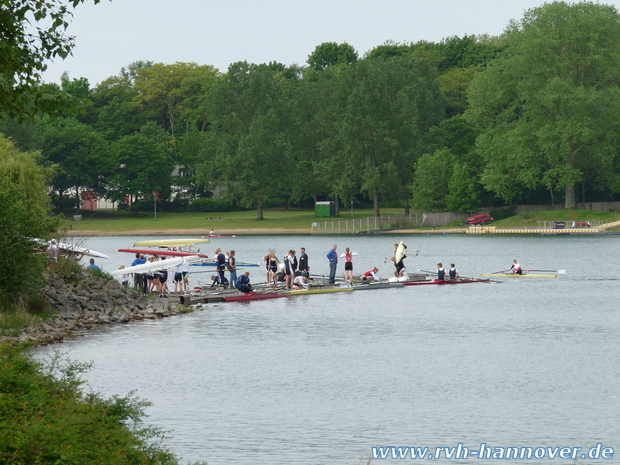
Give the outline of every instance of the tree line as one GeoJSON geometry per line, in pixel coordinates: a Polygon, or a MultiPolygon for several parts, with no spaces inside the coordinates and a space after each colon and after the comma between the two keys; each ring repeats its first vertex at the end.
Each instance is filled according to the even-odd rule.
{"type": "Polygon", "coordinates": [[[335,199],[339,205],[363,201],[372,202],[377,217],[384,202],[427,211],[464,211],[512,203],[563,203],[570,209],[579,201],[618,200],[619,101],[620,16],[615,7],[591,2],[574,3],[556,2],[528,10],[520,21],[512,21],[501,36],[452,36],[439,42],[385,43],[360,56],[348,43],[322,43],[309,56],[305,66],[235,62],[224,73],[207,64],[135,62],[92,88],[86,79],[63,76],[60,83],[38,86],[39,100],[59,102],[54,113],[36,116],[27,123],[13,115],[0,124],[0,129],[24,149],[41,151],[41,164],[54,170],[50,184],[58,205],[66,195],[75,198],[82,189],[122,203],[157,196],[167,208],[183,209],[215,194],[235,206],[257,209],[258,216],[276,200],[284,205],[306,205],[318,200],[335,199]]]}

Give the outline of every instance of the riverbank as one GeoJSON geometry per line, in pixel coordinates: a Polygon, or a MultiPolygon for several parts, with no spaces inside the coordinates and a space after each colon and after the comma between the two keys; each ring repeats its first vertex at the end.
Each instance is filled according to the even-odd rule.
{"type": "Polygon", "coordinates": [[[97,277],[86,271],[83,271],[77,275],[65,276],[54,271],[44,274],[48,284],[39,291],[44,298],[46,308],[42,309],[46,316],[39,322],[22,328],[20,333],[16,335],[0,337],[0,343],[23,343],[46,344],[63,342],[64,338],[81,336],[98,325],[104,325],[149,319],[159,319],[193,311],[192,309],[166,299],[151,298],[120,285],[118,281],[97,277]]]}

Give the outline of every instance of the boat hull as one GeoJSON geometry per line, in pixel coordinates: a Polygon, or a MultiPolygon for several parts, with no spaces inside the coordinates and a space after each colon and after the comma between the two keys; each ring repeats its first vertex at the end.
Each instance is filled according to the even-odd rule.
{"type": "Polygon", "coordinates": [[[484,274],[481,276],[500,277],[506,277],[527,278],[555,278],[558,276],[556,275],[532,274],[506,274],[494,273],[492,274],[484,274]]]}
{"type": "Polygon", "coordinates": [[[168,256],[178,257],[197,256],[201,258],[208,258],[208,255],[204,254],[188,252],[175,251],[152,249],[129,248],[127,249],[119,249],[118,252],[135,253],[147,255],[168,256]]]}
{"type": "Polygon", "coordinates": [[[289,292],[285,293],[272,292],[270,293],[248,293],[240,295],[228,296],[223,297],[226,302],[242,302],[259,300],[263,300],[272,299],[291,296],[289,292]]]}
{"type": "Polygon", "coordinates": [[[361,284],[353,286],[354,291],[363,290],[383,289],[390,288],[403,287],[405,283],[403,282],[379,282],[375,283],[361,284]]]}
{"type": "Polygon", "coordinates": [[[429,285],[443,285],[458,284],[481,283],[489,283],[491,279],[472,279],[464,280],[459,279],[457,280],[433,280],[423,281],[405,282],[404,285],[406,286],[429,285]]]}
{"type": "Polygon", "coordinates": [[[353,291],[354,287],[326,287],[324,288],[313,288],[301,290],[294,290],[291,292],[291,296],[305,295],[314,294],[333,293],[340,292],[349,292],[353,291]]]}

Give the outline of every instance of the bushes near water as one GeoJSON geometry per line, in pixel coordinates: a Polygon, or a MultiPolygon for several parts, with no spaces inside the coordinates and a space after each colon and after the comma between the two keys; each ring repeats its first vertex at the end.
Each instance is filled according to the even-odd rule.
{"type": "Polygon", "coordinates": [[[160,443],[164,436],[160,430],[147,427],[143,424],[144,410],[148,403],[132,396],[104,399],[99,394],[81,392],[82,383],[78,375],[89,368],[88,364],[70,363],[58,356],[46,367],[24,354],[22,348],[0,345],[0,463],[18,464],[65,465],[121,465],[125,464],[146,465],[177,465],[179,460],[160,443]]]}

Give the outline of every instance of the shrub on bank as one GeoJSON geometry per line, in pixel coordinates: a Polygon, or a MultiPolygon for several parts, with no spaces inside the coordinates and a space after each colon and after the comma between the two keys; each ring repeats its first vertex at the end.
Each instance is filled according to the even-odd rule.
{"type": "Polygon", "coordinates": [[[160,430],[143,426],[144,408],[150,404],[131,396],[106,399],[97,394],[85,394],[80,389],[83,383],[78,375],[89,368],[88,364],[71,363],[57,356],[47,368],[23,353],[24,348],[0,345],[0,463],[16,463],[79,465],[178,465],[178,459],[160,444],[164,434],[160,430]]]}
{"type": "Polygon", "coordinates": [[[231,211],[233,207],[232,202],[226,199],[200,198],[193,201],[188,207],[188,211],[197,212],[220,212],[231,211]]]}

